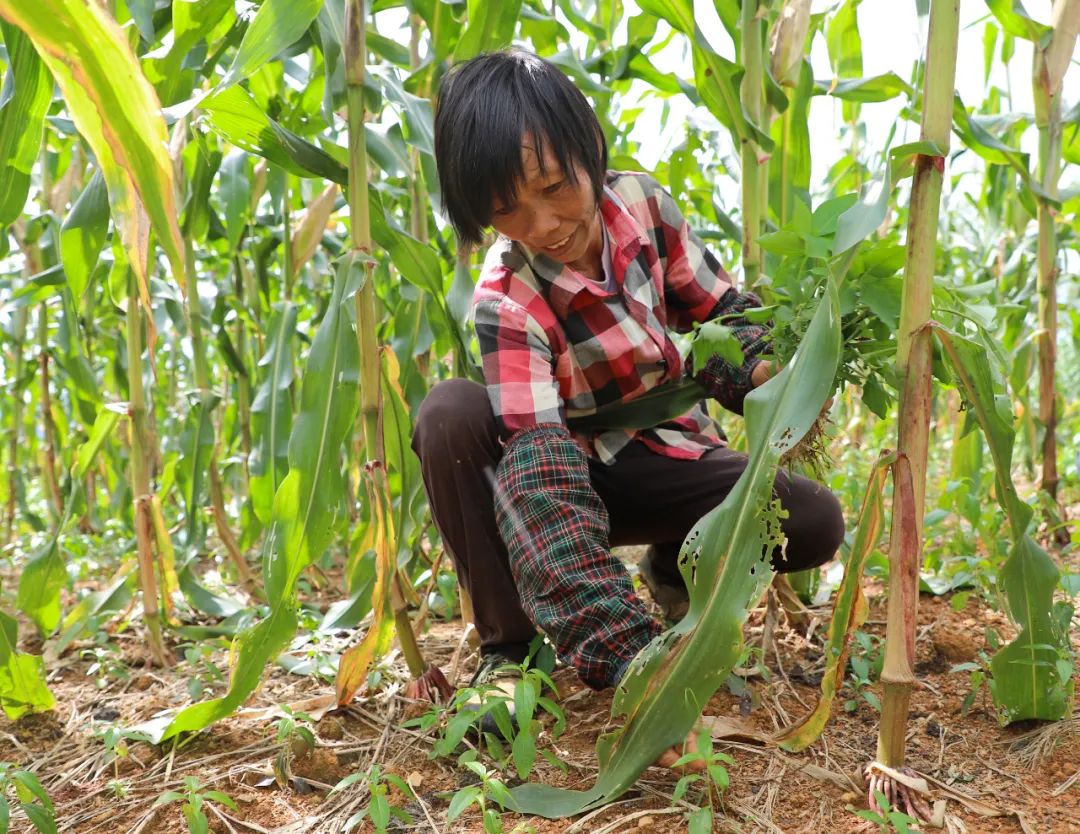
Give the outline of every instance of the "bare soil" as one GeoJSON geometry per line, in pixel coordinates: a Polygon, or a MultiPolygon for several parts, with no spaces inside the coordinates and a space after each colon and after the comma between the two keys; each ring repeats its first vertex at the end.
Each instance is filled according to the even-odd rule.
{"type": "MultiPolygon", "coordinates": [[[[331,795],[328,790],[342,778],[376,764],[413,784],[419,802],[392,791],[389,799],[412,815],[412,825],[391,823],[390,831],[481,832],[481,818],[474,808],[449,825],[445,822],[451,794],[477,780],[452,759],[431,758],[434,733],[402,728],[402,722],[431,708],[403,697],[406,671],[395,654],[380,666],[384,687],[345,710],[327,713],[314,726],[318,745],[309,751],[296,744],[289,752],[291,776],[275,775],[273,762],[283,752],[267,709],[288,703],[312,710],[312,699],[332,696],[331,684],[273,669],[245,711],[175,745],[130,744],[126,756],[115,758],[95,734],[112,724],[131,725],[188,703],[189,667],[167,670],[135,668],[126,679],[106,679],[103,688],[87,672],[89,663],[74,650],[57,663],[50,682],[59,704],[54,712],[0,723],[0,759],[37,771],[55,804],[61,832],[186,832],[179,803],[153,809],[153,802],[163,791],[179,789],[188,775],[236,800],[238,811],[217,806],[208,813],[213,832],[335,832],[369,800],[363,781],[331,795]]],[[[967,714],[960,709],[970,690],[969,673],[950,671],[957,663],[978,662],[988,624],[1007,635],[1008,621],[972,594],[958,612],[947,597],[921,597],[917,674],[909,727],[909,765],[946,786],[936,796],[947,801],[947,827],[955,832],[1080,832],[1080,720],[1000,727],[985,692],[979,693],[967,714]]],[[[719,798],[717,830],[747,832],[849,832],[874,830],[853,813],[866,805],[859,769],[874,757],[878,714],[846,680],[823,738],[804,754],[786,754],[767,744],[718,740],[715,746],[733,756],[730,788],[719,798]]],[[[808,639],[779,622],[766,658],[767,675],[749,674],[747,691],[737,698],[724,687],[711,701],[705,713],[766,737],[801,717],[814,704],[822,665],[820,640],[830,611],[821,609],[808,639]]],[[[686,831],[686,813],[705,798],[691,790],[680,804],[670,801],[679,774],[654,767],[619,801],[583,819],[555,821],[504,814],[505,831],[572,832],[686,831]]],[[[588,691],[564,668],[555,674],[569,729],[552,741],[549,726],[540,739],[566,767],[565,773],[540,760],[536,773],[544,782],[586,788],[596,776],[595,741],[609,720],[610,694],[588,691]]],[[[462,684],[476,663],[459,621],[434,624],[424,637],[424,651],[462,684]]],[[[869,582],[871,610],[865,632],[884,635],[884,605],[881,589],[869,582]]],[[[748,643],[761,645],[765,611],[757,610],[746,627],[748,643]]],[[[131,633],[119,637],[131,662],[141,657],[142,643],[131,633]]],[[[26,818],[16,813],[11,830],[29,831],[26,818]]],[[[353,830],[372,831],[368,821],[353,830]]]]}

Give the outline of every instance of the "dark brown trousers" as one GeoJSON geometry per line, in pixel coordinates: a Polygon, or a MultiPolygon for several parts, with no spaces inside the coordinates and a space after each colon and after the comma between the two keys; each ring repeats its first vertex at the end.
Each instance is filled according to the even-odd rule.
{"type": "MultiPolygon", "coordinates": [[[[472,598],[475,622],[483,649],[515,649],[535,637],[537,629],[523,612],[509,566],[508,555],[496,525],[493,493],[496,469],[503,453],[498,430],[484,386],[454,378],[437,384],[423,401],[417,416],[412,446],[418,456],[434,521],[454,561],[459,579],[472,598]]],[[[609,465],[591,459],[590,473],[593,486],[610,513],[610,545],[653,544],[659,553],[657,572],[668,584],[683,584],[675,562],[683,539],[699,518],[722,502],[745,468],[746,456],[721,447],[696,460],[677,460],[656,454],[634,442],[609,465]]],[[[844,537],[844,523],[839,503],[828,489],[814,481],[780,472],[774,490],[789,515],[781,524],[787,540],[784,557],[774,557],[774,566],[783,573],[821,565],[833,557],[844,537]]]]}

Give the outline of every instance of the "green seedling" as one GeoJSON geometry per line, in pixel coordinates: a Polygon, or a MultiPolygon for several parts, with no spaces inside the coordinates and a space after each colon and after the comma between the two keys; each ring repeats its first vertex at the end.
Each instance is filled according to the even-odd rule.
{"type": "Polygon", "coordinates": [[[182,791],[168,791],[160,795],[154,803],[152,808],[156,808],[182,801],[182,812],[189,834],[209,834],[209,821],[203,809],[211,802],[226,806],[234,811],[238,810],[236,803],[227,795],[220,791],[206,789],[197,778],[188,776],[184,780],[184,787],[182,791]]]}
{"type": "Polygon", "coordinates": [[[8,763],[0,763],[0,834],[8,834],[11,809],[8,798],[9,790],[14,787],[17,805],[26,815],[34,829],[42,834],[56,834],[57,830],[54,805],[35,774],[29,771],[18,769],[15,765],[8,763]]]}
{"type": "Polygon", "coordinates": [[[893,809],[882,791],[875,791],[875,796],[881,813],[868,809],[862,809],[855,812],[855,815],[876,825],[879,834],[888,834],[892,832],[899,834],[908,834],[922,830],[918,825],[918,820],[900,811],[893,809]]]}
{"type": "Polygon", "coordinates": [[[358,826],[364,819],[369,819],[377,834],[384,834],[393,819],[406,826],[412,826],[413,818],[407,811],[390,803],[388,795],[391,787],[396,789],[409,799],[415,800],[415,793],[405,780],[393,773],[383,773],[378,765],[372,765],[370,770],[352,774],[343,779],[331,790],[331,794],[341,791],[359,782],[366,781],[370,798],[368,804],[349,818],[343,828],[347,832],[358,826]]]}

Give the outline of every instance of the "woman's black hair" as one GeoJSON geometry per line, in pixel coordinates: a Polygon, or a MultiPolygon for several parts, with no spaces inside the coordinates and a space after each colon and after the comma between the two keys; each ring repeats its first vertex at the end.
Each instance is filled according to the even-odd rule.
{"type": "Polygon", "coordinates": [[[527,133],[536,139],[538,156],[543,166],[543,144],[547,143],[569,179],[576,184],[575,162],[587,172],[596,200],[600,201],[607,164],[606,142],[596,114],[580,90],[553,64],[525,51],[515,49],[481,55],[453,68],[442,82],[437,101],[434,124],[434,147],[443,204],[461,244],[471,249],[482,241],[484,229],[490,225],[495,197],[504,205],[513,204],[518,184],[523,180],[522,143],[527,133]]]}

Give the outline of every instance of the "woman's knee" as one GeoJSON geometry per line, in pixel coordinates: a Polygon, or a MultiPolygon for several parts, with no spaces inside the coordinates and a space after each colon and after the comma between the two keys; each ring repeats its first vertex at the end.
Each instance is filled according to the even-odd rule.
{"type": "Polygon", "coordinates": [[[437,383],[426,396],[417,411],[412,440],[412,448],[423,459],[425,449],[437,446],[444,449],[449,445],[454,446],[482,441],[493,442],[496,429],[489,398],[483,385],[464,379],[449,379],[437,383]]]}
{"type": "Polygon", "coordinates": [[[781,495],[783,505],[788,512],[788,517],[781,522],[787,541],[783,558],[777,560],[777,568],[783,572],[802,570],[822,565],[833,558],[843,542],[845,533],[845,523],[840,502],[832,492],[822,484],[800,477],[791,478],[787,495],[781,495]]]}

